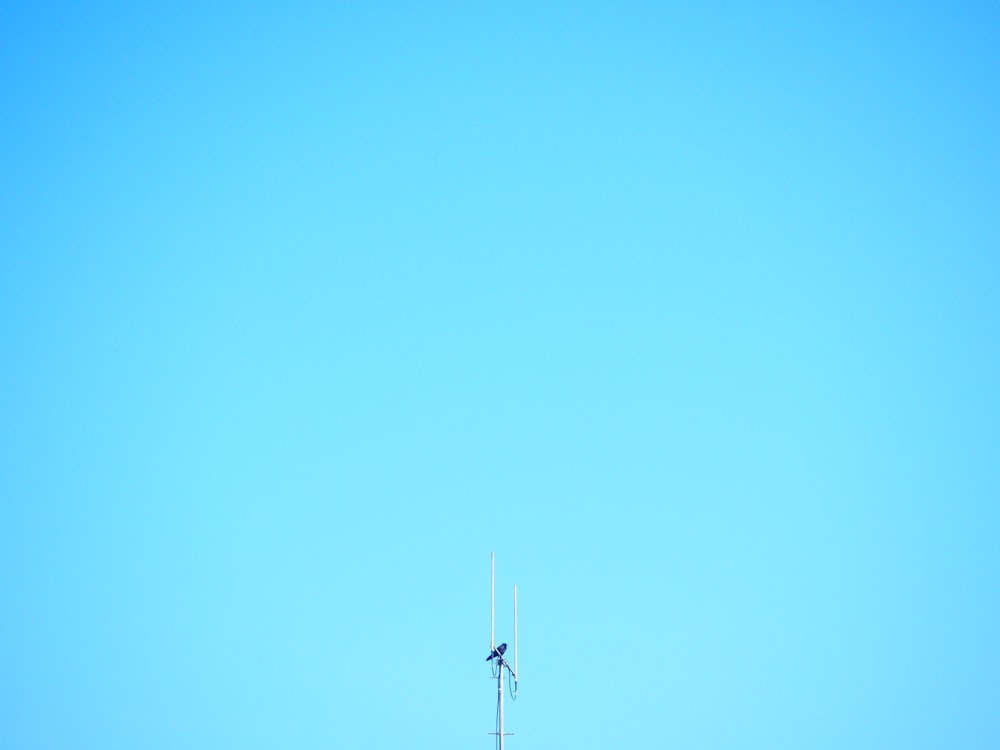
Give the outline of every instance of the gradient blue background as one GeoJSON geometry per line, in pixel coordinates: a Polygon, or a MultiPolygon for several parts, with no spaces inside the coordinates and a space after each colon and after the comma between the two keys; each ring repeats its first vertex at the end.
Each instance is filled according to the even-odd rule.
{"type": "Polygon", "coordinates": [[[506,712],[511,748],[995,748],[1000,746],[1000,14],[996,3],[630,3],[284,3],[271,6],[225,3],[4,3],[0,16],[0,740],[2,748],[491,748],[496,693],[488,678],[489,554],[497,549],[499,640],[510,640],[510,585],[519,584],[522,690],[506,712]]]}

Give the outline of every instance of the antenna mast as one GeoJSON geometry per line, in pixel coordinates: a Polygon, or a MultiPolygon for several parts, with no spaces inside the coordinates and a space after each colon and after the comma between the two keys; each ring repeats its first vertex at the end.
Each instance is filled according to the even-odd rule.
{"type": "Polygon", "coordinates": [[[506,669],[512,682],[511,698],[516,700],[517,694],[518,669],[517,664],[518,645],[517,640],[517,586],[513,588],[514,604],[514,667],[503,657],[507,647],[506,643],[495,646],[495,552],[491,552],[491,626],[490,655],[487,660],[496,671],[494,675],[497,679],[498,691],[497,714],[497,724],[496,731],[489,733],[497,737],[497,750],[504,750],[504,737],[510,734],[504,732],[504,670],[506,669]]]}

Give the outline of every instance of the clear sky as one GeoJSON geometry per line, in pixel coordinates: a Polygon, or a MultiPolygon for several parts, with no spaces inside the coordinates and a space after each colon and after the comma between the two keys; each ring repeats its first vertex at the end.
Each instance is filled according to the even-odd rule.
{"type": "Polygon", "coordinates": [[[998,748],[1000,737],[1000,13],[995,3],[288,3],[39,3],[3,4],[0,25],[0,747],[16,749],[491,748],[496,694],[487,664],[490,550],[497,550],[498,640],[511,640],[511,585],[519,585],[521,694],[507,709],[508,748],[998,748]]]}

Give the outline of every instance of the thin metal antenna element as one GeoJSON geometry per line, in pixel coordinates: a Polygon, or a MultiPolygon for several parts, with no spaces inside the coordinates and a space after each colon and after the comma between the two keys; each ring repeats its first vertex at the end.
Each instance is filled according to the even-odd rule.
{"type": "Polygon", "coordinates": [[[514,689],[515,695],[517,690],[518,668],[518,640],[517,617],[517,587],[515,583],[513,590],[513,603],[514,625],[514,656],[515,660],[514,671],[514,689]]]}
{"type": "Polygon", "coordinates": [[[506,670],[511,680],[511,699],[516,701],[518,676],[517,669],[517,587],[514,585],[514,646],[515,664],[513,668],[504,657],[507,644],[495,645],[495,551],[491,555],[491,638],[490,655],[487,660],[496,671],[493,675],[497,679],[498,691],[497,716],[497,724],[496,731],[489,734],[497,736],[497,750],[504,750],[504,737],[513,734],[504,732],[504,670],[506,670]]]}
{"type": "Polygon", "coordinates": [[[491,630],[490,649],[492,654],[495,645],[494,640],[495,606],[495,550],[491,554],[491,630]]]}

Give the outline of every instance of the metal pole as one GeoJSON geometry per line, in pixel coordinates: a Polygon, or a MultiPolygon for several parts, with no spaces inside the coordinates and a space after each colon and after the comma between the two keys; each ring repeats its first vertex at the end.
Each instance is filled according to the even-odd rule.
{"type": "Polygon", "coordinates": [[[504,667],[502,657],[498,657],[499,664],[498,687],[498,728],[499,750],[503,750],[504,744],[504,725],[503,702],[503,677],[504,667]]]}

